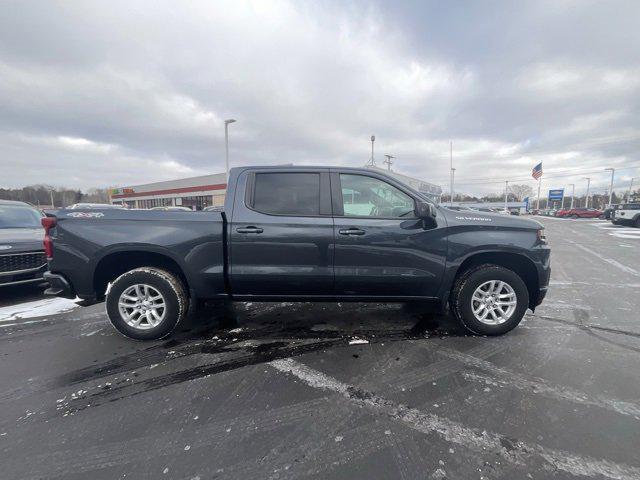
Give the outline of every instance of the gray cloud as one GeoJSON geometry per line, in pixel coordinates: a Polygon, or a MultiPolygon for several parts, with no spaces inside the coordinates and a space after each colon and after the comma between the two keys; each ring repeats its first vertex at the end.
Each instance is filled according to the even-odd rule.
{"type": "Polygon", "coordinates": [[[286,163],[363,165],[369,155],[368,135],[376,134],[378,158],[384,153],[395,154],[399,172],[447,184],[449,140],[453,140],[459,190],[471,193],[499,191],[504,180],[526,180],[534,163],[543,160],[546,173],[576,171],[576,175],[545,179],[545,188],[575,183],[583,189],[583,172],[593,172],[593,187],[600,192],[609,184],[605,166],[619,168],[617,188],[625,188],[631,176],[640,176],[640,33],[633,19],[640,18],[639,2],[548,2],[416,3],[212,2],[119,2],[2,2],[0,9],[0,186],[15,186],[44,182],[81,188],[138,183],[223,170],[223,119],[233,117],[231,158],[234,165],[286,163]]]}

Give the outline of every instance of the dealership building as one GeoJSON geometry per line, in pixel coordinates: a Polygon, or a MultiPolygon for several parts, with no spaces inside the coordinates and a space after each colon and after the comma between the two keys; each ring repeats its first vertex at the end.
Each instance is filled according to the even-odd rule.
{"type": "Polygon", "coordinates": [[[146,209],[159,206],[182,206],[191,208],[195,210],[200,210],[208,206],[218,206],[223,205],[226,191],[226,173],[194,177],[146,184],[128,186],[111,190],[111,200],[113,204],[123,204],[128,207],[146,209]]]}
{"type": "MultiPolygon", "coordinates": [[[[218,206],[223,205],[226,191],[226,173],[215,174],[139,185],[135,185],[112,189],[110,195],[112,204],[122,204],[130,208],[147,209],[160,206],[181,206],[188,207],[194,210],[200,210],[208,206],[218,206]]],[[[439,203],[442,193],[441,187],[415,178],[382,169],[378,167],[368,167],[366,168],[383,172],[391,175],[439,203]]]]}

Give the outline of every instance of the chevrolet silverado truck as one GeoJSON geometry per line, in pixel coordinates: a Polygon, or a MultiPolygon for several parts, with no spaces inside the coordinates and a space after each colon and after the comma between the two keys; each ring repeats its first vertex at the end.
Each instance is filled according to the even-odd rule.
{"type": "Polygon", "coordinates": [[[46,232],[44,242],[49,271],[44,275],[50,286],[47,293],[70,298],[79,297],[89,303],[105,300],[108,317],[118,332],[135,339],[157,339],[169,335],[199,300],[220,299],[233,301],[438,302],[445,311],[447,307],[465,328],[477,334],[498,335],[517,327],[527,309],[533,309],[542,302],[547,290],[550,273],[550,251],[540,222],[492,213],[448,210],[389,174],[369,169],[317,167],[244,167],[231,169],[223,212],[190,212],[135,210],[62,210],[49,214],[42,222],[46,232]]]}

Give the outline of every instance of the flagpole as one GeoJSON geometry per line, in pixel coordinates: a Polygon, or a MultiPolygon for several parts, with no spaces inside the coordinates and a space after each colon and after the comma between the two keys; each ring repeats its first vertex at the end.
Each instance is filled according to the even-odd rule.
{"type": "Polygon", "coordinates": [[[541,175],[538,179],[538,187],[537,204],[537,210],[541,209],[540,208],[540,198],[541,180],[541,175]]]}

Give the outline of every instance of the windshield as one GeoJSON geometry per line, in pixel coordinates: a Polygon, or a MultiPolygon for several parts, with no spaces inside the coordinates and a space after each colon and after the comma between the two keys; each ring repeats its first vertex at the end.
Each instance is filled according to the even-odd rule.
{"type": "Polygon", "coordinates": [[[37,228],[41,226],[41,222],[42,214],[37,210],[32,208],[20,206],[4,206],[0,205],[0,228],[37,228]]]}

